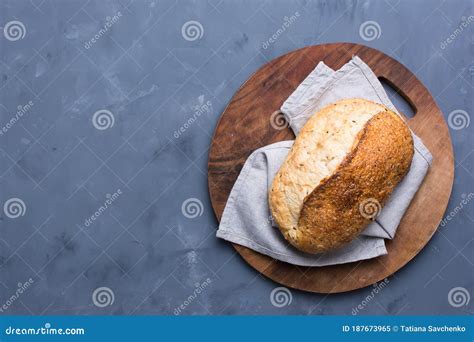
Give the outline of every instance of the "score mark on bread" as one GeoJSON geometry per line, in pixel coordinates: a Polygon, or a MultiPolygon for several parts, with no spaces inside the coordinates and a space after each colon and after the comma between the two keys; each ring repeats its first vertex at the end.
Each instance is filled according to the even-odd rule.
{"type": "Polygon", "coordinates": [[[382,105],[362,99],[349,99],[339,101],[324,108],[312,116],[303,127],[286,159],[274,179],[269,194],[269,203],[271,212],[285,238],[296,248],[309,253],[320,253],[338,248],[352,241],[367,225],[373,219],[360,211],[360,204],[369,200],[377,202],[381,207],[410,168],[414,150],[411,132],[400,116],[382,105]]]}

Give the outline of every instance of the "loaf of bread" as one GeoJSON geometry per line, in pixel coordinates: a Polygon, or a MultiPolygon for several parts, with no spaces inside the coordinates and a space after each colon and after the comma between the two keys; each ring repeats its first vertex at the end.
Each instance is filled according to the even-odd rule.
{"type": "Polygon", "coordinates": [[[409,170],[414,152],[412,134],[400,116],[382,105],[362,99],[346,99],[327,106],[312,116],[301,130],[285,161],[274,178],[269,194],[269,202],[271,213],[287,241],[298,249],[308,253],[320,253],[336,249],[351,241],[373,220],[395,188],[409,170]]]}

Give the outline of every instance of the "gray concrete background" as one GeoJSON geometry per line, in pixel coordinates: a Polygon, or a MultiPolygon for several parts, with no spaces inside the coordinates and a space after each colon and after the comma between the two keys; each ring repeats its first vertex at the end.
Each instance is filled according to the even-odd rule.
{"type": "MultiPolygon", "coordinates": [[[[182,314],[348,314],[372,292],[372,288],[329,296],[290,291],[291,301],[281,308],[271,304],[271,292],[278,286],[249,267],[227,243],[214,238],[217,223],[208,198],[206,170],[209,143],[219,115],[240,85],[256,70],[272,58],[306,45],[342,41],[362,43],[380,49],[403,63],[424,82],[447,117],[452,113],[451,133],[455,151],[456,178],[447,214],[473,192],[474,161],[473,126],[465,122],[473,112],[473,21],[473,2],[465,0],[441,1],[416,0],[356,1],[129,1],[48,1],[4,0],[0,2],[0,138],[0,276],[0,303],[3,314],[61,315],[66,314],[172,314],[183,304],[182,314]],[[191,219],[182,214],[182,203],[191,198],[202,204],[202,215],[191,219]],[[93,114],[105,108],[114,121],[107,129],[96,129],[93,114]],[[300,15],[266,50],[262,46],[296,11],[300,15]],[[359,29],[367,21],[377,22],[379,37],[360,36],[359,29]],[[201,108],[203,113],[180,135],[174,133],[201,108]],[[111,204],[90,224],[84,222],[110,198],[111,204]],[[182,29],[188,21],[196,21],[197,35],[182,29]],[[93,291],[106,286],[103,297],[93,291]],[[13,198],[13,207],[3,205],[13,198]],[[196,284],[204,290],[196,295],[196,284]],[[23,105],[23,115],[16,114],[23,105]]],[[[472,314],[473,276],[474,205],[468,201],[445,227],[440,228],[426,248],[410,264],[388,279],[388,284],[363,307],[359,314],[472,314]],[[465,305],[449,304],[448,294],[454,287],[462,287],[458,300],[465,305]]]]}

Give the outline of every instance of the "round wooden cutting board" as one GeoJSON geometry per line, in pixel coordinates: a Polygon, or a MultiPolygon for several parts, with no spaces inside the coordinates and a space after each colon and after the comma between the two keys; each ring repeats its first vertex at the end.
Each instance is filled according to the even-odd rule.
{"type": "Polygon", "coordinates": [[[320,267],[301,267],[278,261],[239,245],[234,245],[239,254],[255,269],[276,282],[288,287],[319,293],[334,293],[348,291],[364,287],[384,279],[398,270],[411,260],[428,242],[436,230],[445,211],[452,188],[454,173],[453,152],[448,127],[432,96],[415,75],[397,61],[377,50],[357,44],[345,43],[335,43],[303,48],[274,59],[254,73],[239,89],[223,113],[217,125],[210,149],[208,168],[209,193],[216,216],[220,220],[229,194],[248,156],[256,149],[275,142],[295,139],[290,128],[280,129],[272,127],[270,117],[313,69],[321,61],[336,70],[356,55],[368,64],[379,78],[383,79],[399,92],[413,107],[416,114],[408,122],[409,126],[423,141],[433,155],[433,163],[425,180],[402,219],[395,238],[386,242],[388,254],[374,259],[340,265],[320,267]]]}

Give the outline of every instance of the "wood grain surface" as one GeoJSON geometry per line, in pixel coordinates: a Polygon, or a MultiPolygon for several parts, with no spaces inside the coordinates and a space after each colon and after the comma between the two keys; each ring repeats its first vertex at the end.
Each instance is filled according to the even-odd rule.
{"type": "Polygon", "coordinates": [[[331,68],[338,69],[356,55],[369,65],[378,77],[386,81],[402,95],[414,109],[416,114],[408,122],[409,126],[423,141],[433,155],[433,163],[425,180],[402,219],[395,238],[386,242],[388,254],[377,258],[348,264],[320,267],[301,267],[278,261],[239,245],[234,245],[239,254],[254,268],[267,277],[284,286],[319,293],[333,293],[349,291],[367,286],[388,277],[409,262],[428,242],[436,230],[445,212],[452,188],[454,175],[453,149],[447,125],[432,96],[414,74],[397,61],[377,50],[357,44],[337,43],[306,47],[274,59],[254,73],[239,89],[221,116],[216,128],[210,149],[208,167],[209,192],[215,215],[220,219],[230,192],[247,157],[256,149],[278,141],[295,139],[290,128],[276,129],[271,125],[270,117],[321,60],[331,68]]]}

